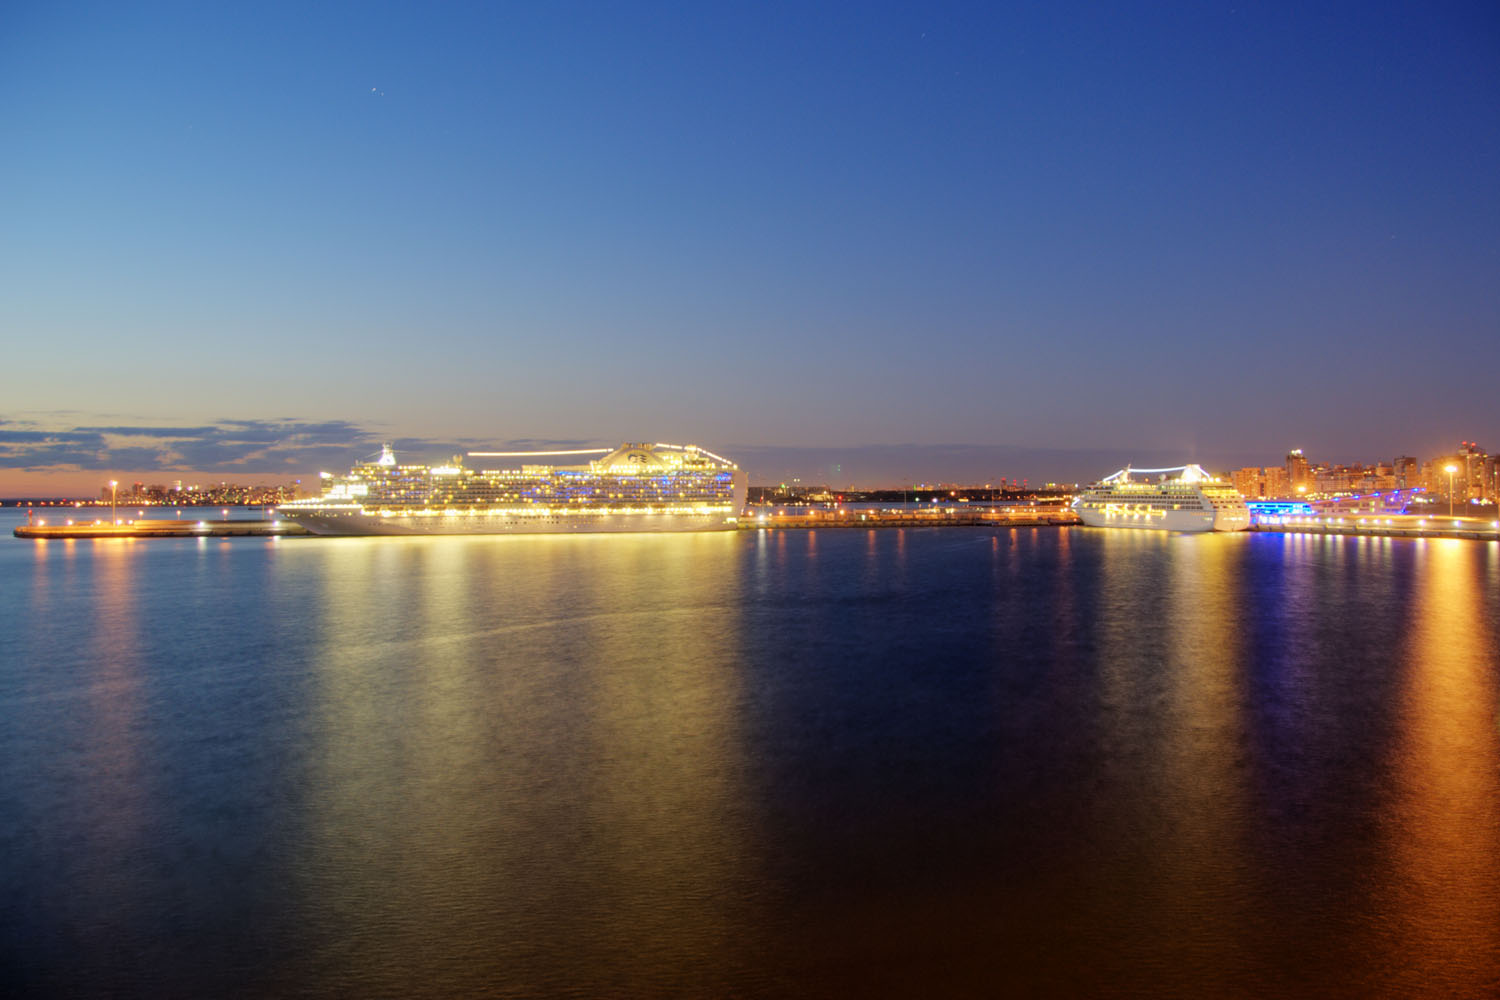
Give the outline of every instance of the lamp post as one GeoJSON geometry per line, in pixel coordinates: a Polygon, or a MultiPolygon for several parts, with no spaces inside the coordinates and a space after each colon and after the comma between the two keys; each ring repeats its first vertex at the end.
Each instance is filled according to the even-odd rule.
{"type": "Polygon", "coordinates": [[[112,479],[109,484],[111,488],[111,499],[112,525],[117,524],[116,507],[116,499],[118,482],[112,479]]]}

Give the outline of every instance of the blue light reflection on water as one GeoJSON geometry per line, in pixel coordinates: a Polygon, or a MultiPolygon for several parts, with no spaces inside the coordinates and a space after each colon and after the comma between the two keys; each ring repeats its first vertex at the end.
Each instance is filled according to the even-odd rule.
{"type": "Polygon", "coordinates": [[[111,540],[40,544],[0,538],[0,945],[7,985],[38,991],[404,993],[906,992],[943,986],[1234,994],[1484,988],[1500,963],[1500,548],[1491,543],[1286,535],[1218,537],[1056,528],[960,528],[603,538],[111,540]]]}

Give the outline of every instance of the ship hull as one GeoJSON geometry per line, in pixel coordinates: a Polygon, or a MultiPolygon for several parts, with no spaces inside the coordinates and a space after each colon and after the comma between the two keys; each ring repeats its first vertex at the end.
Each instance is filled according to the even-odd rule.
{"type": "Polygon", "coordinates": [[[560,512],[554,513],[504,512],[408,514],[394,513],[292,511],[283,508],[281,514],[306,529],[310,534],[329,536],[396,536],[627,533],[660,533],[731,530],[737,526],[734,515],[726,510],[683,513],[661,512],[560,512]]]}
{"type": "Polygon", "coordinates": [[[1084,524],[1095,527],[1124,528],[1184,532],[1240,531],[1249,528],[1249,514],[1226,510],[1212,511],[1159,511],[1140,514],[1108,511],[1079,505],[1074,507],[1084,524]]]}

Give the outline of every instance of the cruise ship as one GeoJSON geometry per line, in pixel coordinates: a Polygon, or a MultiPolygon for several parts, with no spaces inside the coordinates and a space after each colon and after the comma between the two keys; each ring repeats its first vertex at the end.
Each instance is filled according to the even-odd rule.
{"type": "Polygon", "coordinates": [[[1227,482],[1213,478],[1200,466],[1195,464],[1165,469],[1133,469],[1127,466],[1087,489],[1075,499],[1072,506],[1085,524],[1098,527],[1120,527],[1189,532],[1246,530],[1250,524],[1250,513],[1242,496],[1227,482]]]}
{"type": "Polygon", "coordinates": [[[521,459],[513,468],[469,468],[459,456],[444,466],[401,464],[388,444],[376,459],[356,464],[350,473],[339,477],[324,472],[321,496],[280,505],[277,512],[317,535],[400,535],[696,531],[734,528],[747,495],[747,475],[734,463],[698,447],[655,443],[625,443],[616,448],[558,452],[468,452],[468,460],[521,459]],[[562,456],[601,455],[576,465],[531,464],[523,460],[562,456]]]}

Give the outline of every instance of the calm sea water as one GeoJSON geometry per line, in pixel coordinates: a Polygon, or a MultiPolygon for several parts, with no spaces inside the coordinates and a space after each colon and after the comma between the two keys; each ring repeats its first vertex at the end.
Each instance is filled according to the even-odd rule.
{"type": "Polygon", "coordinates": [[[1480,995],[1500,987],[1500,543],[1268,535],[1190,536],[1084,529],[943,529],[552,538],[16,541],[6,509],[0,552],[0,992],[84,995],[544,996],[767,995],[1480,995]]]}

